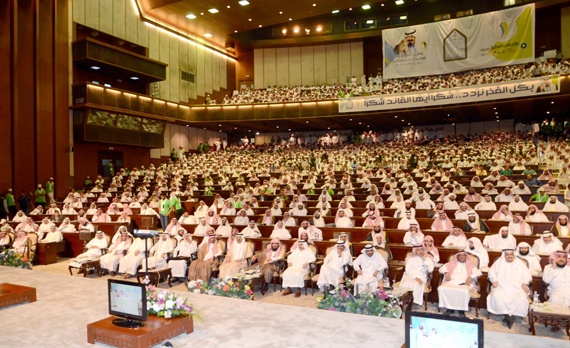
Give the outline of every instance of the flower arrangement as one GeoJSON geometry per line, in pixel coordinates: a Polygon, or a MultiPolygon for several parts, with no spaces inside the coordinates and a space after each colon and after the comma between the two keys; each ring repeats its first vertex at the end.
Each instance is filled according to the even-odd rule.
{"type": "Polygon", "coordinates": [[[187,300],[171,292],[164,290],[160,290],[151,285],[147,287],[147,313],[150,315],[154,315],[159,317],[172,318],[176,317],[189,316],[195,319],[200,319],[200,315],[195,311],[192,304],[187,304],[187,300]]]}
{"type": "Polygon", "coordinates": [[[0,254],[0,265],[13,267],[27,269],[32,269],[32,265],[30,261],[27,257],[23,257],[17,253],[13,249],[9,249],[4,252],[0,254]]]}
{"type": "Polygon", "coordinates": [[[320,300],[317,307],[320,309],[343,312],[383,317],[392,318],[400,318],[402,314],[402,310],[399,304],[399,298],[391,295],[382,290],[374,292],[361,292],[356,295],[352,295],[352,293],[345,288],[338,288],[335,294],[330,294],[320,300]]]}
{"type": "Polygon", "coordinates": [[[224,280],[216,278],[212,278],[209,283],[202,280],[190,281],[188,284],[189,291],[195,293],[244,299],[248,299],[252,300],[254,296],[254,293],[250,286],[248,286],[242,277],[236,280],[228,279],[224,280]]]}

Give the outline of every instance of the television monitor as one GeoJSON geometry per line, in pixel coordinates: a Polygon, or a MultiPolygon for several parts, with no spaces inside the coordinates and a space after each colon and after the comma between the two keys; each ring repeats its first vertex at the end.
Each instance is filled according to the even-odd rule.
{"type": "Polygon", "coordinates": [[[147,318],[147,302],[146,289],[145,285],[122,280],[108,279],[108,298],[109,314],[120,318],[113,320],[113,324],[124,327],[139,327],[144,326],[144,322],[147,318]]]}
{"type": "Polygon", "coordinates": [[[483,320],[479,319],[460,318],[439,314],[420,312],[407,311],[405,315],[405,348],[449,347],[484,348],[484,329],[483,320]]]}

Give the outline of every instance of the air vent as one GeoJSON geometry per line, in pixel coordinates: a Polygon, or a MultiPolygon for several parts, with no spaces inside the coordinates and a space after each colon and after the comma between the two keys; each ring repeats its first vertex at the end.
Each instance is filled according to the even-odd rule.
{"type": "Polygon", "coordinates": [[[195,77],[194,73],[187,72],[185,71],[181,71],[181,79],[188,82],[193,83],[195,82],[195,77]]]}

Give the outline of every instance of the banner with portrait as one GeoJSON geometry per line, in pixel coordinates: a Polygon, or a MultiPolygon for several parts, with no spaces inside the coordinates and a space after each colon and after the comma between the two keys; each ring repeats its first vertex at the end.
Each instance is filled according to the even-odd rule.
{"type": "Polygon", "coordinates": [[[448,89],[433,90],[421,92],[371,96],[363,97],[343,98],[339,99],[339,113],[360,112],[426,107],[454,104],[463,103],[471,103],[495,100],[525,97],[531,97],[543,94],[551,94],[560,92],[560,79],[559,75],[537,78],[517,81],[468,87],[448,89]]]}
{"type": "Polygon", "coordinates": [[[400,78],[453,73],[461,71],[534,62],[535,10],[534,4],[522,6],[468,17],[421,25],[386,30],[382,30],[384,64],[383,79],[400,78]]]}

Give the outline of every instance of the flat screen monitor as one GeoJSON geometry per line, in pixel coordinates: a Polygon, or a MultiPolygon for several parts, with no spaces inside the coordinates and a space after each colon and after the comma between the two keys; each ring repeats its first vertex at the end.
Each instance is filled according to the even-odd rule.
{"type": "Polygon", "coordinates": [[[113,320],[113,324],[125,327],[139,327],[144,325],[144,322],[147,318],[147,302],[146,289],[145,285],[122,280],[108,279],[108,296],[109,314],[120,318],[113,320]]]}
{"type": "Polygon", "coordinates": [[[434,347],[441,348],[448,347],[457,348],[461,347],[468,348],[484,348],[484,329],[483,320],[479,319],[460,318],[439,314],[408,311],[405,315],[405,348],[423,348],[434,347]]]}

